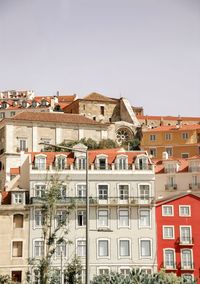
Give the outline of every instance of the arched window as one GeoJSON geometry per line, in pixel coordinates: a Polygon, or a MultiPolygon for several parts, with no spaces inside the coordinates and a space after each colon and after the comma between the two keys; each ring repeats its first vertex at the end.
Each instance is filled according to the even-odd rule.
{"type": "Polygon", "coordinates": [[[13,216],[13,228],[23,228],[23,222],[24,216],[21,214],[16,214],[14,215],[13,216]]]}
{"type": "Polygon", "coordinates": [[[59,156],[57,156],[56,159],[56,166],[57,170],[64,170],[66,167],[66,157],[61,155],[59,156]]]}
{"type": "Polygon", "coordinates": [[[144,155],[145,156],[138,156],[136,160],[135,166],[136,170],[148,170],[148,157],[144,155]]]}
{"type": "Polygon", "coordinates": [[[38,155],[40,156],[36,156],[35,159],[35,168],[39,170],[45,170],[46,168],[46,156],[44,155],[38,155]]]}

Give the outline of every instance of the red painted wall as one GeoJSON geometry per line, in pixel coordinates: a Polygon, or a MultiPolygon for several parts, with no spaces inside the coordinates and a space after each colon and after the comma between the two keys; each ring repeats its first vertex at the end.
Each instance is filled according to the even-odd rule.
{"type": "Polygon", "coordinates": [[[158,270],[160,270],[163,266],[164,260],[163,253],[163,249],[167,248],[171,248],[175,249],[175,257],[178,269],[173,271],[179,276],[186,273],[193,274],[196,279],[198,280],[198,284],[200,283],[200,198],[197,197],[191,194],[186,195],[173,200],[160,203],[157,204],[156,212],[157,234],[157,248],[158,270]],[[181,255],[180,253],[182,248],[189,248],[193,250],[193,256],[194,270],[185,271],[181,270],[180,266],[181,260],[181,255]],[[178,238],[180,237],[180,231],[178,227],[182,225],[189,226],[191,225],[192,236],[194,241],[193,240],[193,245],[189,245],[180,246],[178,242],[178,238]],[[174,225],[174,232],[175,238],[172,240],[167,239],[163,239],[163,231],[162,229],[163,225],[174,225]],[[191,217],[179,217],[179,205],[191,205],[191,217]],[[174,217],[166,216],[162,216],[162,205],[174,205],[174,217]]]}

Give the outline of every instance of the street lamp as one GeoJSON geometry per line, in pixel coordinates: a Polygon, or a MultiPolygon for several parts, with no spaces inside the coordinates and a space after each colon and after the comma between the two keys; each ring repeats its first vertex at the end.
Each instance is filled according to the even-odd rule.
{"type": "MultiPolygon", "coordinates": [[[[56,148],[65,149],[78,152],[83,153],[86,155],[86,261],[85,266],[86,264],[85,284],[89,284],[89,180],[88,176],[89,160],[88,150],[86,148],[85,150],[79,149],[74,149],[70,147],[57,145],[53,144],[45,143],[46,142],[42,142],[38,144],[40,145],[44,145],[49,146],[56,148]]],[[[61,282],[62,280],[63,282],[63,277],[61,277],[61,282]]],[[[63,284],[62,282],[60,283],[63,284]]]]}

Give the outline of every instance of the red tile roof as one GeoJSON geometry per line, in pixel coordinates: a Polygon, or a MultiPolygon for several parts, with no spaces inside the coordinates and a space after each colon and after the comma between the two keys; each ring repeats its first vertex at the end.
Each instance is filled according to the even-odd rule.
{"type": "Polygon", "coordinates": [[[16,175],[20,173],[20,168],[10,168],[10,174],[12,175],[16,175]]]}
{"type": "Polygon", "coordinates": [[[172,126],[159,126],[154,128],[148,129],[144,129],[143,132],[154,132],[171,131],[181,131],[196,130],[200,129],[200,124],[193,124],[191,125],[181,125],[180,127],[172,126]]]}
{"type": "Polygon", "coordinates": [[[177,120],[182,121],[180,120],[185,121],[200,121],[200,117],[181,117],[177,116],[179,117],[173,116],[156,116],[138,115],[137,118],[140,119],[146,120],[144,119],[151,120],[174,120],[179,121],[177,120]]]}
{"type": "Polygon", "coordinates": [[[24,111],[16,115],[12,118],[7,118],[7,120],[22,121],[22,120],[29,121],[51,122],[59,123],[74,124],[82,124],[99,125],[103,125],[99,123],[86,117],[82,116],[78,114],[69,114],[59,113],[39,112],[28,112],[24,111]]]}

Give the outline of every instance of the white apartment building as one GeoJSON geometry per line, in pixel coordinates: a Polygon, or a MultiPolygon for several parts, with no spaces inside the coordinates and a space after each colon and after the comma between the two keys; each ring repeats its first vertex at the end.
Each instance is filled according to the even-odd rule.
{"type": "MultiPolygon", "coordinates": [[[[153,272],[157,271],[156,246],[155,212],[154,201],[154,186],[155,180],[154,167],[145,152],[127,152],[122,149],[110,149],[108,150],[101,150],[89,151],[89,189],[90,205],[89,228],[89,248],[90,254],[89,258],[90,276],[111,271],[116,271],[124,273],[128,273],[132,268],[138,268],[153,272]]],[[[86,194],[85,157],[76,151],[73,153],[46,152],[40,153],[31,153],[29,158],[30,168],[30,216],[29,257],[41,258],[43,241],[41,203],[43,193],[47,187],[47,182],[51,176],[58,175],[63,182],[58,212],[58,220],[62,219],[65,214],[66,208],[71,201],[75,202],[75,208],[69,216],[69,233],[66,237],[66,242],[62,244],[62,248],[64,259],[64,263],[68,263],[76,255],[80,257],[84,268],[85,264],[86,240],[85,215],[86,217],[85,198],[86,194]],[[74,243],[70,245],[67,244],[68,239],[74,243]]],[[[60,247],[57,247],[55,257],[53,263],[59,269],[61,264],[60,247]]],[[[54,225],[56,226],[56,219],[54,225]]]]}
{"type": "Polygon", "coordinates": [[[162,198],[171,197],[179,193],[187,193],[191,192],[196,193],[200,192],[200,156],[196,156],[189,158],[185,159],[177,158],[169,158],[166,152],[165,154],[164,152],[162,160],[153,159],[155,166],[156,179],[155,182],[155,194],[157,199],[162,198]]]}

